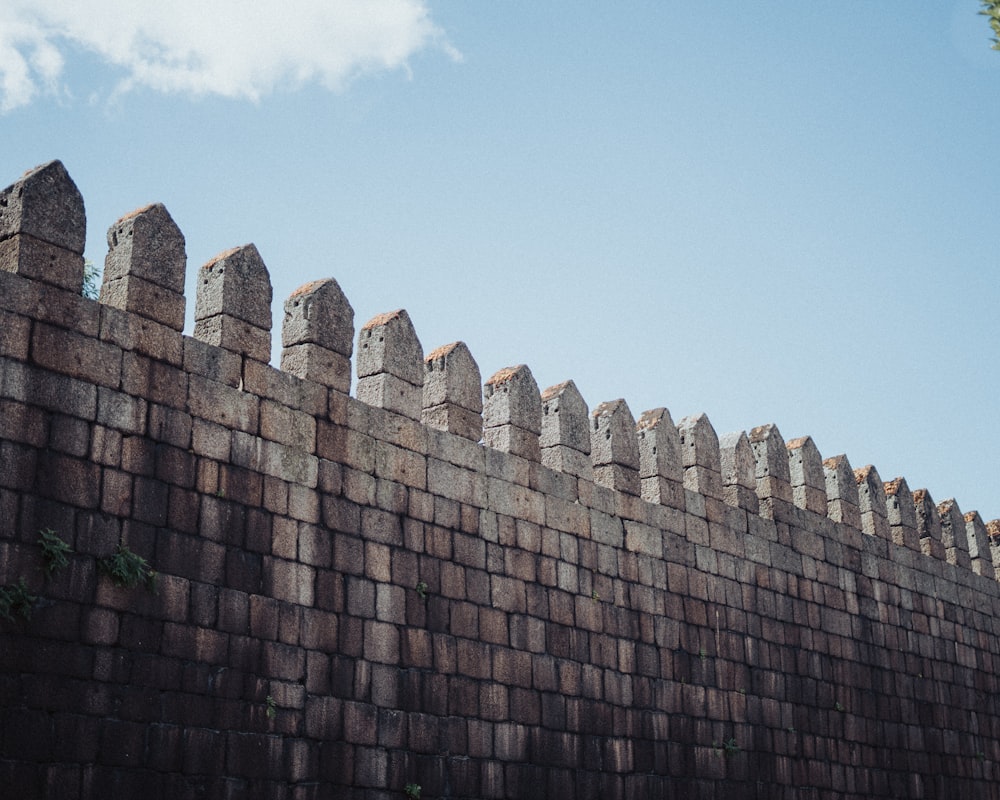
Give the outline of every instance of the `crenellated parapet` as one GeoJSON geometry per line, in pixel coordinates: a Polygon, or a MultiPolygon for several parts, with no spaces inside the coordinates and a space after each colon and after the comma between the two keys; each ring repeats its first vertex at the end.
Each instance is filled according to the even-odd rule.
{"type": "MultiPolygon", "coordinates": [[[[772,520],[794,507],[983,575],[996,576],[989,526],[974,512],[963,515],[953,499],[936,506],[926,490],[911,491],[902,477],[883,484],[874,465],[854,470],[844,454],[824,460],[810,436],[785,441],[773,423],[719,437],[705,414],[687,416],[675,425],[665,407],[645,412],[636,423],[624,400],[601,403],[592,412],[572,380],[539,391],[527,365],[500,369],[483,384],[477,364],[465,343],[453,342],[425,356],[409,315],[402,309],[373,317],[354,335],[354,310],[333,277],[304,284],[285,301],[280,366],[284,373],[346,395],[354,369],[357,399],[436,429],[540,464],[552,470],[679,511],[687,510],[688,497],[702,497],[772,520]]],[[[53,162],[30,171],[0,195],[0,264],[5,271],[74,291],[81,289],[85,220],[82,198],[62,164],[53,162]]],[[[163,204],[152,204],[123,216],[109,228],[100,303],[178,332],[184,327],[185,239],[163,204]]],[[[271,284],[267,268],[254,244],[223,251],[197,272],[194,338],[235,355],[233,379],[219,378],[238,386],[246,375],[245,360],[266,365],[271,353],[271,284]]]]}
{"type": "MultiPolygon", "coordinates": [[[[194,333],[184,336],[186,240],[165,207],[153,203],[112,224],[99,300],[82,298],[84,210],[81,196],[60,163],[30,170],[0,197],[0,329],[0,512],[33,530],[50,523],[72,533],[77,549],[103,557],[120,543],[148,553],[162,572],[162,592],[149,599],[114,595],[81,553],[59,602],[84,586],[74,611],[52,616],[42,637],[61,646],[77,631],[101,656],[66,662],[73,681],[127,693],[159,669],[172,676],[156,702],[188,723],[155,723],[186,744],[216,728],[230,734],[214,760],[238,761],[249,776],[267,760],[313,779],[324,770],[313,763],[332,752],[372,797],[398,793],[406,771],[438,758],[428,775],[475,773],[459,796],[528,796],[532,791],[560,793],[567,775],[594,773],[585,796],[661,796],[656,777],[672,765],[741,782],[749,769],[732,741],[782,753],[768,768],[794,775],[803,751],[795,728],[808,728],[809,745],[839,752],[843,740],[868,749],[844,760],[868,765],[893,760],[881,740],[885,730],[904,730],[925,761],[945,742],[977,777],[980,717],[962,722],[934,698],[963,696],[967,713],[996,687],[995,619],[1000,619],[1000,523],[910,487],[902,476],[884,482],[873,464],[854,469],[845,454],[824,458],[809,435],[785,440],[775,423],[719,436],[705,413],[674,420],[664,406],[634,416],[624,398],[589,405],[572,379],[543,390],[526,364],[498,369],[487,380],[462,340],[425,352],[406,309],[376,315],[356,331],[353,308],[334,277],[305,283],[284,301],[279,369],[271,365],[272,293],[269,271],[253,243],[224,251],[195,272],[194,333]],[[228,723],[248,716],[260,737],[247,749],[228,723]],[[691,759],[663,745],[675,721],[691,759]],[[118,651],[139,654],[132,672],[116,673],[118,651]],[[927,708],[932,732],[924,749],[915,719],[927,708]],[[541,773],[519,770],[535,757],[549,760],[541,773]],[[962,745],[947,743],[958,725],[962,745]]],[[[11,585],[16,563],[42,582],[27,534],[0,533],[0,588],[11,585]]],[[[40,694],[13,715],[44,709],[53,686],[23,678],[36,668],[12,648],[0,651],[14,685],[40,694]]],[[[155,760],[152,734],[131,732],[147,761],[155,760]]],[[[126,727],[115,711],[102,712],[117,733],[126,727]]],[[[32,731],[62,729],[45,715],[32,731]]]]}

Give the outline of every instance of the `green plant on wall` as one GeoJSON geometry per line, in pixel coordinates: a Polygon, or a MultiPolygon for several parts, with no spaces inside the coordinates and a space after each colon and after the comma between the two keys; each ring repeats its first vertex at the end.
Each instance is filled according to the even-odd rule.
{"type": "Polygon", "coordinates": [[[22,577],[16,585],[0,587],[0,617],[13,622],[16,614],[26,620],[31,618],[37,598],[28,592],[25,581],[22,577]]]}
{"type": "Polygon", "coordinates": [[[994,34],[991,47],[995,50],[1000,50],[1000,0],[979,0],[982,7],[978,13],[988,18],[990,26],[994,34]]]}
{"type": "Polygon", "coordinates": [[[735,755],[741,751],[741,749],[734,736],[720,743],[713,742],[713,748],[717,751],[722,753],[727,756],[735,755]]]}
{"type": "Polygon", "coordinates": [[[111,579],[116,586],[127,588],[134,588],[142,584],[149,590],[153,590],[157,573],[151,567],[145,559],[132,551],[123,543],[119,543],[113,554],[99,561],[99,566],[111,579]]]}
{"type": "Polygon", "coordinates": [[[420,800],[422,788],[419,784],[413,783],[407,783],[404,788],[404,792],[407,798],[411,800],[420,800]]]}
{"type": "Polygon", "coordinates": [[[38,543],[42,550],[43,568],[47,579],[52,578],[54,574],[68,566],[69,562],[68,556],[74,552],[70,545],[51,529],[44,529],[39,531],[38,543]]]}
{"type": "Polygon", "coordinates": [[[101,272],[91,259],[85,259],[84,270],[84,277],[82,291],[82,295],[87,298],[94,300],[99,299],[100,290],[101,272]]]}

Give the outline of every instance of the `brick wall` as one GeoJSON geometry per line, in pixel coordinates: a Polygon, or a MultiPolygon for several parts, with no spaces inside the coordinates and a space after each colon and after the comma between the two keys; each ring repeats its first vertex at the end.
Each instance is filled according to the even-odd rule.
{"type": "Polygon", "coordinates": [[[0,780],[10,797],[283,798],[403,798],[410,783],[426,798],[726,798],[999,797],[998,590],[993,554],[1000,527],[867,467],[854,471],[843,455],[823,461],[809,437],[785,443],[775,425],[719,438],[704,415],[673,422],[665,408],[634,417],[621,400],[589,409],[571,381],[540,392],[527,366],[505,368],[485,381],[463,343],[424,353],[405,310],[377,316],[355,333],[351,307],[333,279],[306,284],[285,302],[281,371],[270,366],[271,290],[266,268],[253,245],[226,252],[198,271],[194,337],[184,336],[184,238],[161,205],[141,209],[112,224],[100,302],[82,297],[84,202],[60,163],[33,169],[0,195],[0,579],[9,620],[0,619],[0,780]],[[122,546],[156,570],[153,586],[119,587],[102,565],[122,546]],[[64,567],[47,560],[38,536],[44,529],[73,547],[64,567]]]}

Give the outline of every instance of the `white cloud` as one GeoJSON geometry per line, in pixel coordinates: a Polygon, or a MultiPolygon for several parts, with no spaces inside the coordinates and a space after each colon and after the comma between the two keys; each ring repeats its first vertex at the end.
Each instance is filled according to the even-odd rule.
{"type": "Polygon", "coordinates": [[[189,92],[255,100],[273,91],[315,82],[336,91],[362,72],[406,68],[411,55],[432,46],[459,57],[430,17],[424,0],[146,0],[4,0],[0,4],[0,112],[27,104],[41,91],[58,91],[67,48],[84,49],[123,71],[119,91],[142,85],[161,92],[189,92]]]}

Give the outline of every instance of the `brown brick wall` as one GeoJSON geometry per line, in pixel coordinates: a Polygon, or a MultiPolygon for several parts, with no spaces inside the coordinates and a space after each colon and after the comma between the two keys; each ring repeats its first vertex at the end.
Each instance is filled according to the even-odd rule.
{"type": "Polygon", "coordinates": [[[31,619],[0,620],[0,784],[10,797],[283,798],[400,798],[407,783],[420,784],[424,798],[725,798],[1000,797],[1000,594],[996,580],[768,496],[767,518],[687,490],[683,510],[652,503],[484,446],[185,336],[156,323],[16,274],[0,272],[0,586],[26,585],[37,598],[31,619]],[[155,590],[117,588],[98,565],[121,542],[156,569],[155,590]],[[46,579],[38,534],[50,528],[74,548],[68,566],[46,579]]]}

